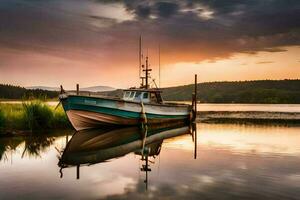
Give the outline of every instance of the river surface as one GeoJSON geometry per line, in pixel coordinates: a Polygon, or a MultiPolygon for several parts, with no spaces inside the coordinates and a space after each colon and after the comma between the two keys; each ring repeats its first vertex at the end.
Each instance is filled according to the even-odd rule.
{"type": "MultiPolygon", "coordinates": [[[[200,111],[253,111],[272,112],[285,112],[300,113],[300,104],[225,104],[205,103],[200,103],[198,104],[197,105],[197,110],[200,111]]],[[[23,102],[19,101],[0,101],[0,103],[2,103],[21,104],[23,102]]],[[[56,101],[49,101],[46,103],[52,106],[55,106],[59,103],[56,101]]],[[[183,103],[191,103],[189,102],[180,102],[183,103]]]]}
{"type": "Polygon", "coordinates": [[[291,112],[296,113],[294,112],[300,113],[300,104],[198,104],[197,106],[197,110],[202,111],[253,111],[272,112],[291,112]]]}
{"type": "MultiPolygon", "coordinates": [[[[184,129],[173,129],[162,132],[153,132],[154,136],[161,136],[143,147],[148,151],[144,154],[136,150],[135,144],[140,147],[141,141],[134,140],[133,129],[106,130],[79,132],[74,135],[74,131],[58,131],[37,136],[0,138],[0,199],[299,199],[300,195],[300,127],[252,125],[205,124],[199,123],[197,127],[197,146],[193,141],[193,137],[189,134],[177,134],[184,129]],[[116,134],[122,140],[122,144],[115,143],[116,134]],[[160,140],[164,136],[168,136],[168,139],[160,140]],[[194,159],[195,153],[196,146],[196,159],[194,159]]],[[[149,139],[153,134],[149,131],[149,139]]]]}

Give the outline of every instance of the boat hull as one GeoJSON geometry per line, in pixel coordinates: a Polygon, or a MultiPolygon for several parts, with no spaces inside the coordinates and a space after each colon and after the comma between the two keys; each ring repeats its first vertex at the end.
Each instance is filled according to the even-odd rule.
{"type": "Polygon", "coordinates": [[[65,111],[71,123],[76,130],[81,130],[95,128],[105,126],[130,126],[139,125],[146,118],[147,124],[171,123],[175,123],[179,121],[188,121],[190,117],[190,107],[187,105],[182,105],[178,106],[174,105],[168,105],[142,104],[138,102],[132,102],[108,98],[78,96],[72,95],[70,96],[64,96],[61,100],[65,111]]]}

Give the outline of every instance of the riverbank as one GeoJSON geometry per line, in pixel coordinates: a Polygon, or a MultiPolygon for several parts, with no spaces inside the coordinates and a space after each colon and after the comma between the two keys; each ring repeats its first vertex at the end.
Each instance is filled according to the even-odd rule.
{"type": "MultiPolygon", "coordinates": [[[[67,117],[61,106],[59,106],[55,111],[55,106],[59,102],[52,102],[52,103],[40,101],[24,101],[26,102],[0,103],[0,136],[4,136],[27,135],[32,133],[36,133],[38,134],[57,129],[72,129],[67,117]]],[[[204,123],[215,123],[260,124],[300,125],[300,114],[298,106],[288,106],[286,105],[277,107],[266,105],[270,111],[262,110],[261,105],[237,105],[235,106],[231,104],[227,106],[223,104],[216,104],[213,108],[213,104],[198,104],[198,121],[204,123]],[[248,111],[244,109],[256,109],[260,111],[248,111]],[[274,112],[274,110],[283,110],[286,112],[274,112]],[[216,109],[213,111],[208,109],[216,109]],[[226,106],[227,111],[224,110],[226,106]],[[233,111],[235,109],[239,111],[233,111]]]]}
{"type": "Polygon", "coordinates": [[[66,128],[71,128],[70,124],[62,108],[63,107],[58,107],[55,111],[55,106],[49,105],[47,103],[40,101],[32,101],[28,102],[24,102],[20,104],[0,103],[0,133],[6,135],[21,134],[25,134],[29,132],[34,132],[42,130],[46,130],[66,128]]]}

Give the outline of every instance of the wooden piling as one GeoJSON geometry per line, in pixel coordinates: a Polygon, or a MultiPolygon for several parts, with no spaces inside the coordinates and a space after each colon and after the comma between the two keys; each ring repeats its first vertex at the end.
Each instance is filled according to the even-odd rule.
{"type": "Polygon", "coordinates": [[[76,170],[77,174],[76,172],[77,175],[77,179],[81,178],[80,177],[80,165],[78,165],[76,166],[76,170]]]}
{"type": "Polygon", "coordinates": [[[196,126],[197,120],[197,74],[195,74],[195,79],[194,94],[195,101],[194,106],[195,115],[195,119],[193,123],[195,124],[193,124],[194,126],[193,125],[194,130],[194,141],[195,139],[194,143],[195,147],[194,148],[194,159],[198,158],[197,157],[197,124],[196,126]]]}
{"type": "Polygon", "coordinates": [[[194,109],[197,117],[197,74],[195,74],[195,83],[194,90],[195,98],[195,102],[194,107],[195,105],[194,109]]]}
{"type": "Polygon", "coordinates": [[[197,126],[195,121],[194,124],[194,146],[195,144],[194,149],[194,159],[198,158],[197,157],[197,126]]]}
{"type": "Polygon", "coordinates": [[[68,138],[68,133],[66,136],[66,146],[68,142],[69,141],[68,138]]]}
{"type": "Polygon", "coordinates": [[[79,84],[76,84],[76,94],[79,95],[79,84]]]}
{"type": "Polygon", "coordinates": [[[61,84],[60,86],[60,94],[63,94],[64,92],[63,86],[61,84]]]}

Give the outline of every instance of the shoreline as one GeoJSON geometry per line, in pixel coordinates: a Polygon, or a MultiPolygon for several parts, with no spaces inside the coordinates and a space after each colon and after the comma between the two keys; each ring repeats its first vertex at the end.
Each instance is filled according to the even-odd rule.
{"type": "Polygon", "coordinates": [[[300,126],[300,113],[298,112],[277,112],[257,111],[198,111],[197,114],[198,120],[199,122],[208,123],[244,123],[265,124],[299,124],[300,126]]]}
{"type": "MultiPolygon", "coordinates": [[[[266,125],[291,125],[300,126],[300,113],[296,112],[293,113],[289,112],[275,112],[253,111],[197,111],[197,123],[215,123],[246,124],[257,124],[257,125],[261,124],[266,125]]],[[[32,131],[28,130],[24,130],[10,129],[4,130],[0,133],[0,137],[6,137],[25,136],[35,134],[39,132],[46,132],[54,130],[56,131],[61,130],[74,130],[70,127],[66,128],[57,128],[51,129],[44,131],[40,130],[32,131]]]]}
{"type": "MultiPolygon", "coordinates": [[[[61,106],[56,111],[54,108],[57,103],[52,103],[55,105],[50,105],[49,102],[35,101],[28,101],[30,102],[14,103],[0,103],[0,137],[11,137],[21,135],[29,135],[33,132],[39,132],[42,130],[48,130],[69,128],[71,127],[66,115],[61,106]]],[[[239,110],[241,108],[234,108],[238,110],[231,110],[227,107],[223,104],[222,106],[213,111],[198,108],[197,117],[197,122],[202,123],[220,123],[243,124],[253,124],[276,125],[300,125],[300,107],[290,107],[284,110],[280,107],[279,111],[269,108],[268,109],[255,111],[239,110]],[[224,111],[219,109],[228,109],[224,111]]],[[[205,109],[212,109],[212,107],[208,107],[205,109]]],[[[216,107],[215,105],[211,105],[216,107]]]]}

